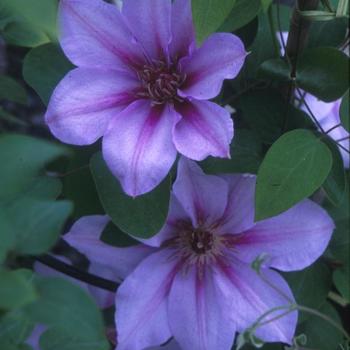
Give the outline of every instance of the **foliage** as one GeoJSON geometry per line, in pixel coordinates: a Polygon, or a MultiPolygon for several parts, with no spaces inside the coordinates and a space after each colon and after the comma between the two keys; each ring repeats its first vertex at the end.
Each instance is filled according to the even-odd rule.
{"type": "MultiPolygon", "coordinates": [[[[108,350],[110,346],[105,335],[106,327],[114,326],[111,320],[105,322],[94,300],[80,287],[60,277],[43,277],[34,272],[33,263],[42,254],[58,251],[70,257],[81,271],[87,267],[86,261],[74,251],[61,245],[61,236],[75,219],[87,215],[107,213],[113,221],[102,232],[101,241],[116,247],[127,247],[137,244],[135,237],[144,239],[154,236],[164,225],[168,212],[171,186],[175,176],[176,166],[155,190],[136,198],[128,197],[106,165],[100,152],[100,142],[88,147],[76,147],[57,143],[44,126],[43,116],[52,93],[59,82],[74,66],[68,61],[59,45],[56,22],[58,0],[0,0],[0,31],[6,51],[7,70],[2,69],[2,47],[0,47],[0,337],[0,348],[6,350],[29,350],[27,339],[38,324],[46,326],[39,343],[43,350],[108,350]]],[[[332,12],[323,5],[314,12],[304,12],[303,16],[310,19],[309,38],[305,48],[292,59],[282,55],[277,33],[288,30],[293,8],[267,0],[191,0],[198,46],[213,32],[231,32],[240,37],[249,51],[244,67],[236,80],[225,81],[221,95],[214,101],[231,109],[235,128],[230,160],[210,157],[198,163],[207,174],[245,173],[258,175],[255,197],[255,220],[259,221],[280,214],[306,198],[317,200],[332,217],[336,226],[330,245],[318,262],[302,271],[284,273],[298,304],[311,308],[341,324],[350,302],[349,227],[349,169],[344,167],[343,151],[325,130],[320,129],[315,110],[297,92],[310,93],[326,103],[340,100],[339,116],[340,125],[349,132],[349,66],[346,12],[343,7],[344,1],[334,1],[332,12]],[[295,67],[295,77],[290,76],[295,67]]],[[[297,334],[306,334],[306,347],[321,350],[336,349],[343,341],[342,334],[322,318],[301,311],[297,334]]],[[[261,344],[254,337],[253,342],[267,350],[283,350],[283,344],[261,344]]],[[[253,349],[252,337],[243,339],[242,349],[253,349]]],[[[302,349],[295,344],[289,349],[302,349]]]]}

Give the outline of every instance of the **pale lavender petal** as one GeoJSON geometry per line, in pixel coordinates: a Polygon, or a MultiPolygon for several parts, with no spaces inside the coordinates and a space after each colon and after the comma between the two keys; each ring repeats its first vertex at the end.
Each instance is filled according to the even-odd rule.
{"type": "Polygon", "coordinates": [[[255,214],[254,205],[255,191],[256,177],[252,175],[235,175],[224,175],[220,176],[229,184],[229,195],[226,209],[220,223],[220,233],[225,234],[238,234],[254,226],[254,212],[255,214]]]}
{"type": "Polygon", "coordinates": [[[47,326],[43,325],[37,325],[34,329],[30,336],[26,341],[26,344],[30,345],[34,350],[40,350],[39,341],[42,334],[47,330],[47,326]]]}
{"type": "MultiPolygon", "coordinates": [[[[262,269],[261,273],[266,280],[284,294],[286,297],[283,296],[262,279],[250,266],[245,264],[234,258],[229,262],[221,262],[218,268],[221,272],[222,278],[226,278],[226,282],[231,284],[230,292],[234,305],[234,312],[232,315],[237,326],[237,331],[241,332],[252,326],[255,321],[266,312],[276,307],[287,306],[291,303],[295,302],[291,291],[284,279],[276,272],[268,269],[262,269]]],[[[297,312],[294,311],[286,316],[259,328],[255,334],[261,339],[268,342],[282,342],[290,344],[295,332],[297,321],[297,312]]],[[[264,320],[267,320],[284,312],[285,310],[273,312],[264,320]]]]}
{"type": "MultiPolygon", "coordinates": [[[[304,97],[305,101],[301,106],[301,109],[305,111],[308,115],[309,114],[309,110],[310,109],[312,113],[315,117],[320,123],[331,114],[334,107],[337,103],[340,103],[338,101],[334,102],[325,102],[312,95],[308,93],[302,92],[304,97]],[[309,108],[305,107],[305,103],[306,103],[309,108]]],[[[299,97],[299,93],[297,96],[299,97]]]]}
{"type": "Polygon", "coordinates": [[[195,45],[195,35],[193,23],[192,19],[191,0],[174,0],[172,7],[171,22],[171,26],[172,38],[170,46],[170,51],[171,57],[175,60],[183,57],[188,55],[190,48],[195,45]]]}
{"type": "Polygon", "coordinates": [[[106,69],[130,69],[127,67],[142,64],[144,61],[143,51],[141,47],[134,38],[116,6],[107,3],[101,0],[61,0],[59,7],[59,15],[60,43],[66,55],[75,65],[85,67],[98,67],[106,69]]]}
{"type": "Polygon", "coordinates": [[[134,270],[137,265],[146,257],[150,254],[154,252],[153,248],[143,245],[139,245],[123,248],[113,247],[102,242],[99,238],[109,220],[108,216],[95,215],[97,216],[86,216],[81,218],[74,224],[69,232],[65,235],[63,237],[70,245],[86,256],[92,263],[96,263],[108,268],[110,268],[119,279],[123,279],[134,270]]]}
{"type": "Polygon", "coordinates": [[[212,225],[222,217],[227,203],[228,193],[228,185],[222,178],[210,175],[205,175],[201,169],[196,163],[185,158],[181,157],[178,164],[177,178],[173,186],[173,192],[186,212],[195,227],[204,223],[208,225],[212,225]]]}
{"type": "Polygon", "coordinates": [[[178,263],[173,257],[173,251],[165,249],[155,253],[146,258],[135,270],[132,274],[129,275],[118,289],[116,299],[116,320],[118,339],[118,350],[138,350],[164,343],[171,337],[168,321],[167,306],[167,298],[175,275],[178,269],[178,263]]]}
{"type": "Polygon", "coordinates": [[[165,223],[161,230],[156,235],[149,239],[142,239],[136,238],[141,242],[149,246],[155,247],[159,247],[162,243],[174,237],[178,234],[179,230],[179,223],[183,222],[188,220],[188,215],[176,197],[172,193],[171,196],[169,208],[169,212],[165,223]]]}
{"type": "Polygon", "coordinates": [[[178,343],[174,340],[176,339],[171,339],[168,343],[162,346],[158,346],[149,348],[146,349],[148,350],[182,350],[178,343]]]}
{"type": "Polygon", "coordinates": [[[174,280],[169,297],[169,322],[171,331],[183,350],[201,349],[210,350],[224,349],[229,350],[233,344],[236,328],[232,318],[233,305],[235,301],[231,297],[231,291],[232,285],[224,282],[220,275],[209,270],[205,271],[202,274],[193,266],[187,270],[178,273],[174,280]]]}
{"type": "Polygon", "coordinates": [[[187,75],[187,79],[181,89],[181,95],[185,97],[189,96],[197,99],[204,100],[212,98],[218,95],[221,89],[224,79],[231,79],[237,76],[243,65],[247,54],[241,40],[235,35],[227,33],[217,33],[210,36],[203,44],[200,48],[193,52],[191,56],[182,59],[180,62],[183,72],[187,75]]]}
{"type": "Polygon", "coordinates": [[[209,155],[217,157],[230,158],[230,150],[229,146],[233,137],[233,122],[229,112],[215,103],[207,101],[199,101],[193,100],[190,102],[184,102],[176,107],[177,112],[183,117],[175,128],[173,134],[173,141],[178,151],[185,156],[198,161],[204,159],[209,155]]]}
{"type": "Polygon", "coordinates": [[[123,109],[134,99],[133,90],[138,86],[138,82],[135,77],[127,73],[83,68],[78,68],[69,72],[63,79],[55,89],[50,101],[45,117],[46,122],[49,127],[51,132],[60,140],[69,144],[82,145],[92,144],[105,133],[108,123],[123,109]]]}
{"type": "MultiPolygon", "coordinates": [[[[113,306],[115,302],[115,293],[91,285],[87,285],[90,293],[96,301],[100,308],[104,309],[113,306]]],[[[89,272],[97,276],[113,281],[120,281],[120,275],[116,271],[115,267],[107,267],[103,265],[91,262],[89,266],[89,272]]]]}
{"type": "Polygon", "coordinates": [[[150,0],[146,1],[142,0],[124,0],[123,2],[122,13],[125,17],[134,35],[143,47],[148,56],[152,60],[167,60],[169,52],[169,45],[171,38],[171,0],[150,0]]]}
{"type": "Polygon", "coordinates": [[[283,56],[285,55],[285,51],[284,47],[286,46],[289,34],[288,32],[277,32],[276,35],[278,41],[280,46],[280,55],[283,56]]]}
{"type": "Polygon", "coordinates": [[[143,194],[152,190],[162,181],[169,171],[176,158],[176,150],[171,138],[172,131],[179,117],[170,106],[166,105],[162,106],[152,106],[150,101],[144,100],[140,100],[133,103],[119,114],[119,116],[112,121],[103,140],[103,155],[106,162],[112,172],[119,180],[125,192],[131,196],[137,196],[143,194]]]}
{"type": "Polygon", "coordinates": [[[290,271],[303,269],[311,264],[322,255],[330,240],[334,227],[333,221],[325,210],[315,203],[309,200],[305,200],[283,213],[275,217],[258,222],[254,227],[243,233],[236,243],[235,248],[238,258],[249,263],[263,253],[267,254],[266,259],[266,265],[285,271],[290,271]]]}

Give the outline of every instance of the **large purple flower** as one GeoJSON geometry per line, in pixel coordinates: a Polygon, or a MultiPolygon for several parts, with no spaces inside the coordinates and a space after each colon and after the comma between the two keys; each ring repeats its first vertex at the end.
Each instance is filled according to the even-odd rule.
{"type": "Polygon", "coordinates": [[[233,123],[228,112],[213,102],[205,101],[218,95],[224,79],[233,78],[239,73],[247,54],[239,37],[226,33],[213,34],[197,49],[195,42],[190,0],[124,0],[122,10],[101,0],[61,0],[59,9],[60,43],[67,57],[78,67],[67,74],[54,91],[46,115],[46,121],[52,133],[63,142],[78,145],[88,145],[103,137],[103,155],[110,169],[120,181],[125,192],[133,196],[149,192],[165,177],[175,160],[177,152],[195,160],[201,160],[208,156],[229,157],[229,145],[233,136],[233,123]]]}
{"type": "MultiPolygon", "coordinates": [[[[241,332],[253,324],[256,319],[271,308],[287,305],[293,297],[288,285],[274,269],[289,271],[302,269],[314,262],[324,251],[330,239],[334,226],[332,220],[322,208],[310,200],[305,200],[277,217],[254,223],[254,203],[255,177],[242,175],[206,176],[194,162],[182,158],[179,162],[177,179],[173,187],[170,210],[166,224],[157,235],[139,245],[126,248],[125,254],[120,254],[120,248],[109,247],[98,240],[103,227],[95,230],[94,237],[87,238],[83,231],[65,236],[67,241],[95,262],[104,259],[104,263],[118,270],[122,266],[129,266],[127,276],[117,291],[116,304],[116,319],[118,338],[118,350],[138,350],[163,343],[173,336],[183,350],[230,350],[233,343],[235,332],[241,332]],[[288,300],[268,284],[251,268],[250,264],[264,252],[267,256],[261,271],[262,276],[288,296],[288,300]],[[126,263],[129,258],[132,264],[126,263]]],[[[290,343],[296,328],[297,312],[292,313],[257,329],[256,335],[266,341],[279,341],[290,343]]]]}

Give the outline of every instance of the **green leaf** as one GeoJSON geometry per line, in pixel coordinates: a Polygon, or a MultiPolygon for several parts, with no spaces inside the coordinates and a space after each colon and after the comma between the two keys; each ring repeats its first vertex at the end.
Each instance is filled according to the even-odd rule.
{"type": "Polygon", "coordinates": [[[167,216],[170,196],[170,180],[169,176],[156,188],[152,192],[133,198],[124,193],[118,181],[109,170],[102,157],[101,153],[97,153],[92,157],[90,165],[100,199],[105,210],[115,224],[124,232],[128,234],[144,238],[148,238],[159,232],[165,221],[167,216]]]}
{"type": "MultiPolygon", "coordinates": [[[[273,42],[272,35],[270,28],[269,22],[266,14],[260,13],[258,19],[258,29],[257,34],[253,43],[249,49],[250,54],[247,56],[245,64],[243,68],[246,73],[246,79],[248,78],[255,79],[259,68],[262,62],[267,60],[276,56],[276,54],[273,42]]],[[[275,35],[275,33],[272,34],[275,35]]]]}
{"type": "Polygon", "coordinates": [[[349,274],[350,266],[349,258],[350,250],[350,234],[349,236],[350,228],[349,226],[350,222],[350,206],[349,185],[347,184],[346,192],[341,203],[337,206],[327,204],[326,208],[333,219],[336,227],[333,233],[331,241],[327,250],[326,255],[328,258],[332,259],[337,267],[333,274],[333,280],[335,285],[344,298],[350,303],[350,292],[349,294],[350,278],[349,274]]]}
{"type": "Polygon", "coordinates": [[[25,90],[17,81],[10,77],[5,75],[0,75],[0,100],[6,100],[17,103],[26,105],[27,101],[27,95],[25,90]]]}
{"type": "MultiPolygon", "coordinates": [[[[320,309],[325,302],[332,285],[332,276],[328,266],[321,262],[317,262],[302,271],[284,273],[283,275],[291,288],[297,303],[315,309],[320,309]]],[[[311,316],[306,313],[300,313],[299,318],[299,323],[303,322],[311,316]]]]}
{"type": "Polygon", "coordinates": [[[276,59],[270,59],[262,63],[263,64],[259,67],[258,74],[258,78],[278,81],[279,82],[287,82],[291,80],[290,75],[290,69],[288,64],[284,59],[278,58],[276,59]]]}
{"type": "Polygon", "coordinates": [[[281,136],[271,147],[267,153],[259,169],[257,179],[255,208],[256,210],[255,219],[260,220],[277,215],[282,212],[290,208],[303,199],[309,196],[321,186],[330,172],[332,165],[332,156],[326,145],[321,142],[311,131],[299,129],[288,132],[281,136]]]}
{"type": "Polygon", "coordinates": [[[328,147],[332,154],[333,161],[331,170],[326,180],[323,185],[323,189],[324,189],[328,197],[334,205],[340,205],[343,199],[345,193],[346,185],[346,180],[343,159],[339,150],[339,149],[332,139],[327,137],[322,140],[328,147]]]}
{"type": "MultiPolygon", "coordinates": [[[[302,324],[299,328],[299,333],[304,333],[307,337],[307,343],[306,347],[312,349],[325,350],[336,349],[340,348],[338,346],[342,341],[342,335],[339,330],[338,330],[328,322],[317,316],[314,316],[307,321],[308,322],[302,324]]],[[[327,302],[325,302],[320,311],[332,320],[336,322],[341,327],[341,321],[339,316],[337,312],[332,305],[327,302]]]]}
{"type": "Polygon", "coordinates": [[[113,222],[109,222],[106,226],[102,233],[100,238],[103,242],[112,246],[119,247],[126,247],[136,245],[140,242],[134,239],[130,236],[121,231],[113,222]]]}
{"type": "Polygon", "coordinates": [[[308,43],[308,47],[326,47],[330,46],[335,47],[339,47],[345,39],[348,25],[348,21],[343,18],[337,18],[331,21],[321,22],[312,22],[311,25],[308,43]]]}
{"type": "Polygon", "coordinates": [[[272,4],[273,0],[261,0],[261,3],[264,11],[266,12],[270,6],[272,4]]]}
{"type": "Polygon", "coordinates": [[[235,129],[235,135],[230,147],[231,159],[222,159],[213,157],[209,157],[200,163],[201,166],[206,173],[247,173],[256,174],[263,158],[263,151],[261,142],[252,131],[243,129],[235,129]]]}
{"type": "Polygon", "coordinates": [[[59,157],[64,156],[68,154],[67,148],[60,145],[36,138],[22,135],[8,134],[4,134],[0,136],[0,164],[7,164],[1,169],[0,186],[0,202],[4,200],[9,200],[19,194],[23,193],[31,184],[35,182],[38,176],[42,174],[43,169],[46,165],[59,157]]]}
{"type": "Polygon", "coordinates": [[[14,250],[21,253],[34,254],[42,253],[48,250],[56,241],[66,220],[72,209],[71,203],[67,201],[55,201],[61,190],[61,184],[58,179],[42,176],[44,166],[58,157],[67,154],[66,148],[42,140],[20,135],[2,135],[0,139],[0,162],[7,165],[2,170],[2,175],[0,179],[0,254],[3,259],[7,251],[14,250]]]}
{"type": "Polygon", "coordinates": [[[328,102],[341,98],[348,89],[349,63],[349,59],[346,54],[337,49],[333,48],[317,47],[319,48],[311,48],[305,51],[298,61],[297,66],[297,75],[296,79],[298,86],[306,91],[311,93],[322,100],[328,102]]]}
{"type": "Polygon", "coordinates": [[[235,3],[235,0],[192,0],[192,9],[193,19],[195,27],[196,33],[196,38],[198,43],[202,43],[210,34],[216,31],[219,27],[225,20],[230,13],[235,3]]]}
{"type": "Polygon", "coordinates": [[[0,309],[5,309],[7,310],[17,308],[32,302],[36,300],[37,294],[33,286],[28,278],[28,271],[24,270],[8,271],[4,270],[0,270],[0,309]]]}
{"type": "MultiPolygon", "coordinates": [[[[25,308],[26,313],[35,321],[46,325],[50,327],[49,331],[51,334],[50,340],[51,346],[56,343],[56,339],[52,335],[52,333],[61,335],[57,340],[62,346],[58,349],[65,349],[63,345],[74,339],[75,345],[75,349],[89,348],[99,350],[104,350],[109,348],[104,333],[104,329],[102,317],[97,306],[86,292],[79,287],[61,278],[49,278],[35,277],[34,282],[39,294],[39,299],[25,308]]],[[[51,349],[49,342],[44,341],[44,350],[51,349]]]]}
{"type": "Polygon", "coordinates": [[[72,204],[67,201],[54,201],[55,197],[47,200],[43,199],[31,198],[25,196],[5,205],[0,205],[0,221],[6,223],[7,229],[1,232],[1,237],[6,236],[12,236],[12,240],[10,248],[18,253],[29,254],[39,254],[48,251],[56,242],[62,230],[64,225],[72,210],[72,204]]]}
{"type": "Polygon", "coordinates": [[[217,32],[232,32],[238,29],[243,27],[255,18],[259,12],[261,8],[261,4],[260,0],[236,0],[233,7],[231,11],[226,19],[219,28],[217,32]]]}
{"type": "Polygon", "coordinates": [[[344,96],[343,96],[340,108],[340,116],[342,124],[342,125],[346,130],[350,132],[350,123],[349,96],[349,89],[344,96]]]}
{"type": "Polygon", "coordinates": [[[37,46],[48,42],[51,40],[56,40],[57,35],[56,30],[57,0],[2,0],[0,6],[0,31],[5,39],[9,44],[30,47],[37,46]]]}
{"type": "Polygon", "coordinates": [[[267,89],[252,91],[241,96],[238,105],[242,113],[243,118],[247,121],[249,125],[264,143],[271,144],[279,138],[284,131],[299,128],[313,128],[313,124],[306,114],[288,103],[279,91],[278,91],[271,88],[267,89]]]}
{"type": "Polygon", "coordinates": [[[67,72],[74,68],[74,67],[64,55],[60,47],[54,44],[46,44],[32,49],[25,57],[23,65],[23,75],[25,80],[38,94],[47,106],[51,95],[54,89],[67,72]]]}
{"type": "Polygon", "coordinates": [[[0,319],[0,339],[8,339],[10,343],[16,344],[20,344],[28,338],[32,332],[34,325],[32,321],[28,317],[21,309],[16,309],[11,311],[4,314],[0,319]]]}
{"type": "Polygon", "coordinates": [[[77,219],[83,216],[89,215],[104,214],[104,211],[100,202],[89,166],[90,158],[97,150],[98,143],[91,146],[82,148],[80,147],[74,148],[73,156],[70,158],[67,166],[64,170],[63,185],[63,193],[64,197],[70,200],[74,203],[74,210],[73,217],[77,219]]]}

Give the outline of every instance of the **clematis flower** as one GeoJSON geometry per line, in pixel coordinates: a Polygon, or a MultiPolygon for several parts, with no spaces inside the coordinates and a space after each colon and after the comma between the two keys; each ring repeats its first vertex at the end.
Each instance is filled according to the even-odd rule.
{"type": "Polygon", "coordinates": [[[124,0],[121,13],[117,7],[99,0],[61,0],[59,8],[60,43],[66,56],[78,67],[68,73],[56,88],[51,98],[45,118],[52,133],[63,142],[76,145],[88,145],[103,137],[103,156],[112,173],[118,178],[125,192],[133,197],[153,190],[169,172],[178,152],[194,160],[202,160],[208,156],[229,157],[229,145],[233,137],[233,123],[229,113],[223,108],[208,100],[218,95],[224,79],[234,78],[240,71],[246,56],[244,45],[238,37],[228,33],[213,34],[198,48],[195,43],[190,0],[124,0]]]}
{"type": "MultiPolygon", "coordinates": [[[[117,350],[138,350],[161,344],[173,336],[183,350],[229,350],[234,343],[235,332],[241,332],[252,325],[257,318],[272,308],[288,305],[293,296],[286,282],[275,270],[287,271],[300,270],[314,262],[324,251],[330,239],[334,226],[333,222],[324,209],[307,199],[276,217],[254,223],[254,203],[255,177],[242,175],[208,176],[193,162],[182,157],[179,162],[177,178],[173,186],[170,208],[166,224],[157,235],[147,240],[142,240],[142,244],[126,248],[125,254],[121,254],[120,248],[111,247],[98,241],[103,228],[95,225],[94,238],[86,236],[83,230],[65,236],[68,243],[87,255],[91,261],[99,261],[104,257],[104,263],[116,269],[129,266],[130,271],[116,293],[117,350]],[[251,268],[251,263],[263,253],[267,256],[260,272],[269,285],[251,268]],[[276,291],[270,284],[279,289],[289,300],[276,291]],[[126,263],[129,258],[132,264],[126,263]]],[[[267,342],[281,341],[289,344],[294,334],[297,321],[297,312],[293,313],[258,328],[255,335],[267,342]]],[[[87,218],[85,222],[93,224],[96,218],[87,218]]]]}

